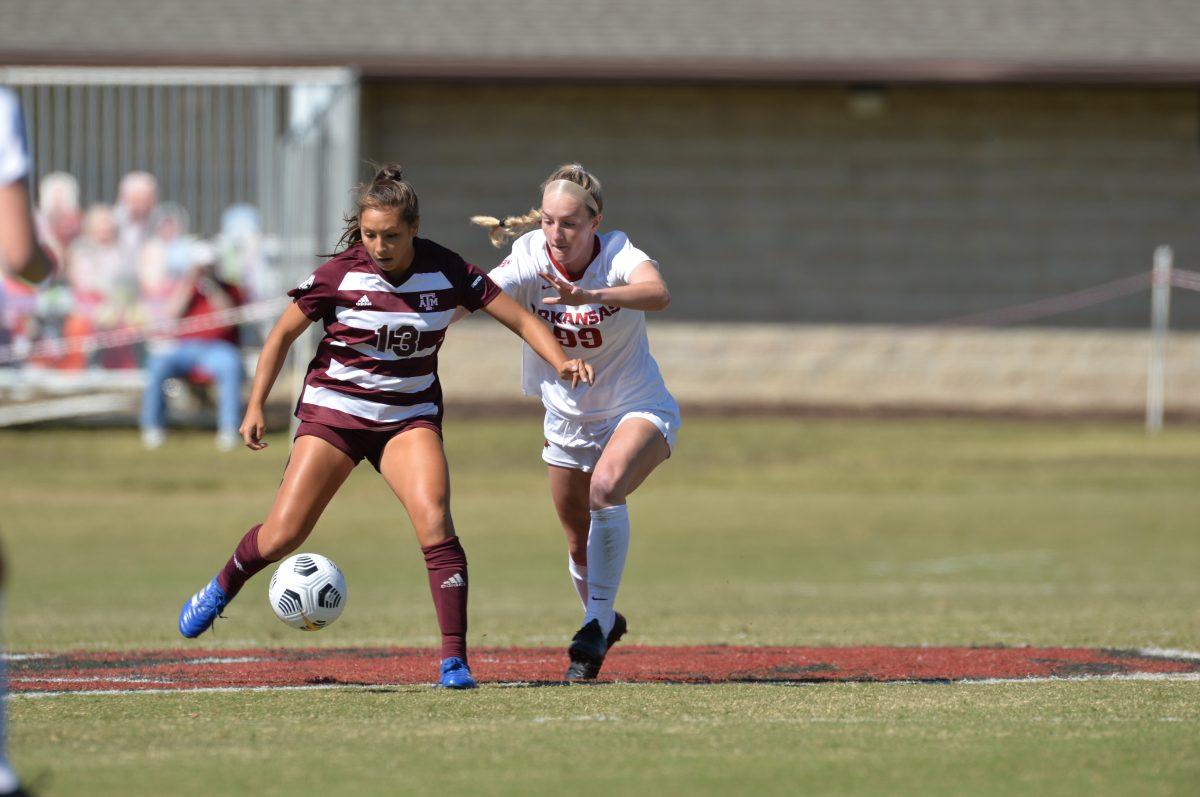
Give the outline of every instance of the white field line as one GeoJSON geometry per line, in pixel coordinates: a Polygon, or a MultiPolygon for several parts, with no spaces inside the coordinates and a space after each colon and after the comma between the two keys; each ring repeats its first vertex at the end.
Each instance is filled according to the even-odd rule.
{"type": "Polygon", "coordinates": [[[163,678],[145,678],[129,676],[68,677],[23,677],[10,677],[9,681],[15,683],[146,683],[171,684],[171,680],[163,678]]]}
{"type": "MultiPolygon", "coordinates": [[[[203,693],[246,693],[279,691],[284,692],[299,691],[358,690],[404,687],[419,687],[423,685],[403,684],[311,684],[309,685],[187,688],[175,689],[139,689],[133,690],[121,689],[84,690],[9,693],[6,699],[35,699],[76,695],[85,696],[172,695],[203,693]]],[[[436,686],[429,683],[428,688],[432,689],[436,686]]]]}
{"type": "Polygon", "coordinates": [[[1151,657],[1193,660],[1200,660],[1200,652],[1177,649],[1147,648],[1141,648],[1134,651],[1138,654],[1151,657]]]}
{"type": "MultiPolygon", "coordinates": [[[[247,693],[334,690],[367,690],[371,689],[417,687],[438,688],[433,684],[328,684],[277,686],[213,687],[169,689],[105,689],[8,693],[7,699],[36,699],[72,696],[170,695],[188,693],[247,693]]],[[[1026,684],[1056,682],[1122,681],[1181,682],[1200,682],[1200,673],[1131,673],[1119,674],[1066,676],[1046,676],[1014,678],[963,679],[952,681],[954,685],[1026,684]]],[[[815,687],[829,685],[914,685],[928,682],[911,680],[881,682],[859,681],[795,681],[761,682],[764,686],[770,684],[815,687]]],[[[481,685],[502,688],[529,686],[530,682],[505,682],[481,685]]],[[[672,685],[668,682],[658,684],[643,682],[635,683],[615,681],[607,683],[616,686],[639,686],[672,685]]]]}
{"type": "Polygon", "coordinates": [[[1162,681],[1185,682],[1200,682],[1200,671],[1189,673],[1138,673],[1070,676],[1043,676],[1023,678],[999,678],[979,679],[955,681],[954,683],[968,685],[977,684],[1024,683],[1065,682],[1088,681],[1162,681]]]}

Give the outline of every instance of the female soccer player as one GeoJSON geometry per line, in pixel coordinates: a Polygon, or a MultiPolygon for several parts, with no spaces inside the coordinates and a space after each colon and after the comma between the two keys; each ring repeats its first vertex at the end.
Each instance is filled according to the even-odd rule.
{"type": "Polygon", "coordinates": [[[525,394],[540,396],[545,407],[543,460],[548,464],[551,495],[567,537],[569,572],[585,608],[582,627],[570,642],[568,680],[596,678],[608,650],[626,631],[625,618],[613,610],[629,544],[630,524],[626,499],[671,453],[680,422],[679,410],[649,352],[644,312],[666,309],[670,294],[655,262],[634,246],[622,231],[599,233],[603,207],[600,181],[577,163],[560,167],[543,183],[541,208],[521,217],[474,217],[472,221],[491,230],[490,237],[496,246],[534,226],[540,227],[517,238],[508,257],[489,275],[507,293],[546,322],[568,354],[585,355],[603,379],[597,383],[564,385],[526,349],[522,357],[525,394]]]}
{"type": "Polygon", "coordinates": [[[255,451],[265,448],[264,404],[291,345],[314,320],[323,323],[325,334],[310,365],[296,413],[301,422],[284,476],[266,520],[247,531],[223,569],[182,607],[179,617],[180,634],[191,639],[206,631],[252,575],[295,550],[308,537],[322,512],[354,467],[365,458],[376,468],[405,507],[423,551],[442,638],[441,686],[468,689],[475,685],[467,663],[467,561],[450,516],[448,471],[441,440],[442,395],[436,371],[437,353],[455,309],[484,310],[525,340],[546,361],[548,371],[574,386],[592,380],[592,368],[578,359],[569,360],[545,326],[505,295],[487,276],[451,251],[417,235],[419,224],[418,197],[395,164],[382,167],[369,185],[360,186],[356,207],[338,244],[344,248],[288,294],[294,299],[270,332],[261,353],[240,434],[246,446],[255,451]]]}

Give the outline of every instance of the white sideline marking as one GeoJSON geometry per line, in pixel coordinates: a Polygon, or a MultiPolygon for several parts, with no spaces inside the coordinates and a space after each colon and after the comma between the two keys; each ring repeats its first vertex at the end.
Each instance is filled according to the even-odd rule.
{"type": "Polygon", "coordinates": [[[68,677],[49,677],[22,676],[18,677],[10,677],[10,682],[29,683],[96,683],[100,682],[111,683],[151,683],[168,684],[173,682],[168,679],[160,678],[145,678],[129,676],[68,677]]]}
{"type": "Polygon", "coordinates": [[[955,681],[954,684],[985,684],[1018,683],[1070,682],[1087,681],[1176,681],[1183,682],[1200,681],[1200,673],[1193,672],[1189,673],[1136,673],[1093,675],[1063,676],[1040,676],[1024,678],[999,678],[979,679],[955,681]]]}
{"type": "Polygon", "coordinates": [[[189,665],[208,664],[254,663],[268,661],[268,659],[260,657],[208,657],[204,658],[189,659],[171,663],[177,663],[189,665]]]}
{"type": "Polygon", "coordinates": [[[5,653],[0,655],[0,659],[7,661],[16,661],[31,660],[48,658],[53,654],[41,653],[5,653]]]}
{"type": "Polygon", "coordinates": [[[1176,649],[1146,648],[1136,649],[1137,654],[1151,657],[1196,660],[1200,660],[1200,652],[1176,649]]]}
{"type": "MultiPolygon", "coordinates": [[[[24,692],[9,692],[7,699],[36,699],[69,696],[90,696],[159,695],[209,693],[255,693],[277,691],[364,690],[384,688],[408,688],[425,686],[435,688],[433,684],[380,683],[376,684],[322,684],[275,686],[211,687],[169,689],[112,689],[24,692]]],[[[1065,676],[1043,676],[1019,678],[964,679],[951,681],[955,685],[981,685],[1061,682],[1118,681],[1200,682],[1200,673],[1131,673],[1121,674],[1065,676]]],[[[879,686],[928,684],[924,681],[904,680],[882,682],[840,681],[818,682],[796,681],[765,682],[761,685],[791,685],[817,688],[828,685],[847,685],[859,687],[869,685],[879,686]]],[[[481,686],[503,688],[529,685],[529,682],[506,682],[502,683],[486,683],[481,686]]],[[[633,686],[677,685],[669,682],[651,683],[612,682],[610,685],[633,686]]]]}
{"type": "Polygon", "coordinates": [[[79,695],[85,696],[110,695],[120,696],[145,694],[156,695],[207,693],[235,693],[281,691],[311,691],[345,689],[364,689],[409,686],[421,686],[408,684],[311,684],[309,685],[234,687],[209,687],[174,689],[123,689],[77,690],[15,693],[11,692],[6,696],[10,699],[23,698],[40,698],[79,695]]]}

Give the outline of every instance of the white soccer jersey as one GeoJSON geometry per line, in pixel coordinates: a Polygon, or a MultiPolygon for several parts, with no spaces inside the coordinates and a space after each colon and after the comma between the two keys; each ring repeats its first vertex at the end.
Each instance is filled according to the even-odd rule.
{"type": "Polygon", "coordinates": [[[20,102],[16,94],[10,90],[0,87],[0,186],[8,185],[25,178],[29,170],[29,162],[25,139],[25,132],[20,102]]]}
{"type": "MultiPolygon", "coordinates": [[[[527,346],[523,345],[522,376],[525,395],[540,396],[546,408],[562,417],[581,422],[613,417],[633,410],[675,405],[649,349],[643,311],[615,306],[544,304],[541,298],[557,294],[557,290],[538,275],[542,272],[556,273],[564,279],[569,279],[551,259],[541,229],[526,234],[514,242],[511,254],[489,274],[498,286],[550,327],[569,358],[584,358],[596,369],[596,385],[580,384],[574,389],[527,346]]],[[[596,235],[601,249],[575,284],[586,290],[626,285],[634,268],[651,258],[634,246],[623,232],[615,231],[596,235]]]]}

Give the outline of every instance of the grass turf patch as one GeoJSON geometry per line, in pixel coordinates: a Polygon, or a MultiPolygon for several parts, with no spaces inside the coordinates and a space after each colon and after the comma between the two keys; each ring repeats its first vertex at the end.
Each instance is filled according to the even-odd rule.
{"type": "Polygon", "coordinates": [[[17,754],[26,771],[53,769],[53,794],[203,794],[219,791],[260,794],[549,793],[571,790],[583,777],[597,793],[730,794],[821,794],[1187,793],[1200,774],[1200,686],[1174,683],[1041,683],[933,685],[857,684],[794,687],[761,685],[486,688],[465,695],[418,687],[314,693],[93,697],[75,696],[14,702],[17,754]]]}

